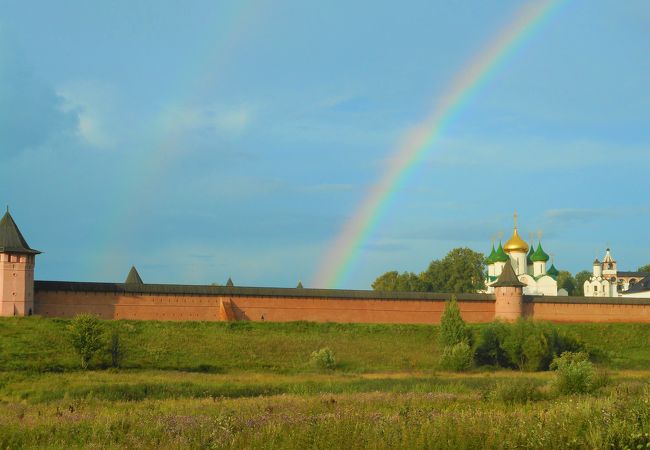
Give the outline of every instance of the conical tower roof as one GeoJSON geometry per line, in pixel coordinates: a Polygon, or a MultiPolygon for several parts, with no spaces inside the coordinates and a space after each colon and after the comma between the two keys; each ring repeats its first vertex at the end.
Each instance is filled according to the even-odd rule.
{"type": "Polygon", "coordinates": [[[543,249],[542,248],[541,243],[540,241],[537,248],[531,257],[531,260],[535,262],[546,262],[550,259],[549,255],[545,253],[543,249]]]}
{"type": "Polygon", "coordinates": [[[229,277],[226,284],[227,287],[234,287],[234,284],[231,278],[229,277]]]}
{"type": "Polygon", "coordinates": [[[144,284],[142,279],[139,274],[135,266],[132,266],[125,281],[125,284],[144,284]]]}
{"type": "Polygon", "coordinates": [[[300,279],[296,287],[298,289],[302,289],[304,288],[302,283],[300,279]]]}
{"type": "Polygon", "coordinates": [[[41,252],[30,248],[7,209],[6,212],[0,221],[0,252],[8,252],[28,254],[40,254],[41,252]]]}
{"type": "Polygon", "coordinates": [[[523,287],[527,285],[520,281],[515,272],[509,259],[504,266],[501,274],[497,280],[491,287],[523,287]]]}

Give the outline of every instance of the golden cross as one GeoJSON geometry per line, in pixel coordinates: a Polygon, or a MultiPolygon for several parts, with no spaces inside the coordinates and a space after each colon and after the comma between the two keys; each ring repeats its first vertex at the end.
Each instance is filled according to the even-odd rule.
{"type": "Polygon", "coordinates": [[[516,209],[513,215],[514,221],[514,227],[517,228],[517,221],[518,215],[516,211],[516,209]]]}

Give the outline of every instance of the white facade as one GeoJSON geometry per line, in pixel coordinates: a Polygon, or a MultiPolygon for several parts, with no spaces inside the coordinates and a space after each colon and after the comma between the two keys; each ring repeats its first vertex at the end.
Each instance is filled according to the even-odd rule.
{"type": "Polygon", "coordinates": [[[488,276],[486,280],[486,293],[493,293],[495,289],[491,286],[501,274],[506,261],[510,260],[512,266],[520,281],[526,284],[522,291],[526,295],[558,296],[557,282],[555,278],[557,271],[553,265],[547,271],[547,263],[549,256],[543,251],[540,241],[536,251],[532,252],[532,243],[531,247],[521,239],[515,226],[512,237],[505,245],[499,244],[498,250],[493,247],[488,259],[488,276]]]}
{"type": "Polygon", "coordinates": [[[617,263],[612,256],[611,251],[608,247],[602,262],[597,259],[594,262],[592,275],[589,279],[585,281],[583,287],[585,296],[596,297],[617,297],[621,296],[630,297],[650,297],[650,293],[644,294],[635,291],[628,293],[627,291],[637,283],[645,279],[648,274],[637,272],[619,272],[617,268],[617,263]]]}

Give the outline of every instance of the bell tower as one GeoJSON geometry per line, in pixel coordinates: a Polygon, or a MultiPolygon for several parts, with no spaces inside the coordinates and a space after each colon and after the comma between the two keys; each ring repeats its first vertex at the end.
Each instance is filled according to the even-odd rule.
{"type": "Polygon", "coordinates": [[[34,313],[34,276],[35,256],[41,252],[30,248],[15,223],[8,209],[0,221],[0,316],[27,316],[34,313]]]}

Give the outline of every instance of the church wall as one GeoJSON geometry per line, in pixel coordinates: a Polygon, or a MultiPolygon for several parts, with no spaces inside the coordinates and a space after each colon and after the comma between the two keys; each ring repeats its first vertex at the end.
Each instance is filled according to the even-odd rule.
{"type": "MultiPolygon", "coordinates": [[[[438,295],[440,299],[364,298],[290,297],[252,295],[164,295],[136,293],[50,291],[38,290],[35,299],[35,313],[47,317],[71,317],[80,313],[91,313],[107,319],[152,320],[173,320],[219,321],[220,300],[229,300],[236,320],[267,321],[281,322],[302,320],[320,322],[399,323],[413,324],[422,323],[439,323],[447,295],[438,295]]],[[[494,316],[494,301],[488,296],[472,296],[484,298],[464,300],[462,294],[457,300],[463,317],[471,323],[490,322],[494,316]]]]}

